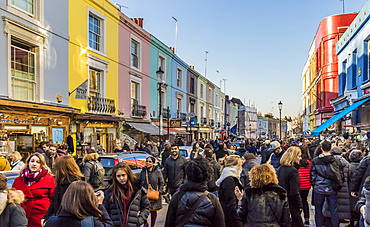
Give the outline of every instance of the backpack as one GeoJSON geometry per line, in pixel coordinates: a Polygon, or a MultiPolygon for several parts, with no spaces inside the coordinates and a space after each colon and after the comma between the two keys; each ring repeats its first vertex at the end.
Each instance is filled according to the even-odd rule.
{"type": "Polygon", "coordinates": [[[91,163],[93,164],[92,173],[90,177],[90,184],[91,184],[93,188],[97,188],[104,185],[104,182],[103,178],[105,174],[105,170],[101,163],[98,161],[92,161],[91,163]]]}

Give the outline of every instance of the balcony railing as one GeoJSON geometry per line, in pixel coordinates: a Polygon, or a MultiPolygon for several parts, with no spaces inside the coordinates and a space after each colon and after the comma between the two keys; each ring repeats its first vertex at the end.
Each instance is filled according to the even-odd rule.
{"type": "Polygon", "coordinates": [[[134,117],[145,117],[147,113],[146,108],[146,106],[141,105],[137,104],[133,103],[135,104],[132,104],[132,108],[131,115],[134,117]]]}
{"type": "Polygon", "coordinates": [[[214,126],[214,121],[215,120],[211,119],[209,121],[209,126],[214,126]]]}
{"type": "Polygon", "coordinates": [[[102,98],[93,96],[89,96],[88,99],[88,112],[98,113],[107,114],[114,114],[116,110],[115,104],[115,100],[111,99],[102,98]]]}
{"type": "Polygon", "coordinates": [[[202,117],[201,120],[201,124],[206,125],[207,123],[207,118],[206,117],[202,117]]]}
{"type": "Polygon", "coordinates": [[[183,122],[187,121],[186,120],[187,113],[186,115],[186,113],[182,113],[179,111],[177,111],[177,119],[182,121],[183,122]]]}

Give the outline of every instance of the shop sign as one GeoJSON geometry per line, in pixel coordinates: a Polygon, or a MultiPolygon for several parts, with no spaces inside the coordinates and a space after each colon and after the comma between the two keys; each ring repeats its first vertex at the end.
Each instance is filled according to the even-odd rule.
{"type": "Polygon", "coordinates": [[[81,99],[86,100],[87,98],[86,93],[87,95],[88,81],[87,79],[86,81],[82,83],[79,87],[76,88],[76,92],[75,99],[81,99]]]}
{"type": "Polygon", "coordinates": [[[38,119],[32,120],[21,118],[15,117],[13,119],[9,118],[11,119],[0,119],[0,123],[15,124],[42,124],[41,118],[39,121],[38,119]]]}
{"type": "Polygon", "coordinates": [[[180,128],[181,126],[181,120],[170,120],[170,127],[173,128],[180,128]]]}
{"type": "Polygon", "coordinates": [[[103,128],[115,128],[116,126],[111,124],[103,123],[89,123],[85,126],[88,127],[103,128]]]}

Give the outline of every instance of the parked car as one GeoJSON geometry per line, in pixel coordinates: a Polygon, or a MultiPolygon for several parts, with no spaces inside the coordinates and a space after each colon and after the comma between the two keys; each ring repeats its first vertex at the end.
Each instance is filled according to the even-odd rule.
{"type": "Polygon", "coordinates": [[[184,157],[188,160],[190,160],[190,155],[192,150],[192,146],[179,146],[179,154],[184,157]]]}
{"type": "Polygon", "coordinates": [[[20,170],[13,170],[9,171],[0,171],[0,173],[4,174],[7,178],[8,179],[7,184],[8,187],[12,187],[13,183],[16,177],[17,178],[19,176],[20,170]]]}
{"type": "MultiPolygon", "coordinates": [[[[98,159],[104,168],[105,170],[105,176],[104,180],[109,181],[112,173],[113,167],[120,162],[124,162],[124,163],[128,164],[131,169],[136,176],[139,176],[142,169],[142,168],[146,166],[146,159],[151,156],[147,153],[142,151],[125,151],[127,152],[115,153],[111,153],[103,155],[100,155],[98,159]]],[[[83,167],[84,163],[82,162],[83,158],[78,158],[77,157],[76,162],[79,166],[81,170],[82,173],[83,171],[83,167]]],[[[158,159],[157,162],[158,164],[158,159]]]]}

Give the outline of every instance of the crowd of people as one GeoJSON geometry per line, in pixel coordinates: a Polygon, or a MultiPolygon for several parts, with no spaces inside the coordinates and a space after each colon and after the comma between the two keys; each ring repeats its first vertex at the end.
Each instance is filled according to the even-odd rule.
{"type": "MultiPolygon", "coordinates": [[[[135,175],[127,163],[116,163],[111,171],[109,183],[103,179],[105,170],[99,160],[99,154],[93,149],[87,150],[81,167],[68,152],[68,147],[64,145],[60,146],[45,142],[23,162],[19,152],[11,152],[8,158],[0,157],[0,170],[16,170],[20,171],[11,188],[7,188],[7,178],[0,172],[0,225],[5,227],[22,226],[38,227],[45,226],[113,226],[117,227],[134,226],[155,226],[158,214],[163,207],[163,203],[168,203],[165,226],[225,226],[229,227],[254,226],[309,226],[315,223],[317,227],[326,226],[338,227],[342,223],[348,223],[348,226],[363,226],[370,225],[370,164],[369,147],[362,143],[350,140],[304,140],[274,141],[264,140],[239,142],[238,147],[229,140],[193,141],[192,148],[188,159],[179,154],[180,140],[172,144],[163,144],[147,141],[142,147],[139,143],[135,148],[151,155],[146,158],[146,166],[142,168],[140,175],[135,175]],[[314,207],[314,220],[310,220],[310,211],[314,207]]],[[[116,152],[122,152],[130,148],[125,145],[117,145],[116,152]]]]}

